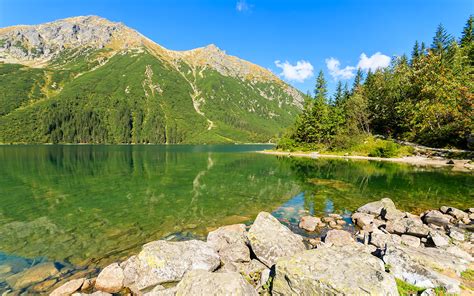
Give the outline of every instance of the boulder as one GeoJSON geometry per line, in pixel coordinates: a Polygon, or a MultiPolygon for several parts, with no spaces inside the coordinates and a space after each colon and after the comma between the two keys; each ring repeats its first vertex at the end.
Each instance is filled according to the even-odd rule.
{"type": "Polygon", "coordinates": [[[253,259],[249,262],[241,263],[230,263],[226,264],[220,268],[217,272],[237,272],[245,276],[247,280],[251,282],[256,286],[260,283],[263,272],[268,269],[266,265],[255,259],[253,259]]]}
{"type": "Polygon", "coordinates": [[[441,247],[449,245],[449,238],[448,236],[444,234],[444,232],[436,230],[430,230],[429,236],[436,247],[441,247]]]}
{"type": "Polygon", "coordinates": [[[384,198],[379,201],[372,202],[364,205],[357,209],[357,212],[369,214],[376,216],[379,216],[384,208],[386,209],[390,208],[395,209],[395,205],[391,199],[387,198],[384,198]]]}
{"type": "Polygon", "coordinates": [[[258,295],[254,288],[238,273],[234,272],[224,273],[214,273],[203,270],[193,270],[186,273],[186,274],[177,286],[176,292],[176,296],[187,295],[201,295],[205,296],[212,295],[258,295]]]}
{"type": "Polygon", "coordinates": [[[355,213],[352,215],[352,219],[355,224],[361,228],[363,228],[369,225],[374,221],[374,216],[371,214],[361,213],[357,212],[359,213],[355,213]]]}
{"type": "Polygon", "coordinates": [[[79,290],[83,284],[85,280],[85,278],[81,278],[79,279],[71,280],[51,292],[50,296],[68,296],[79,290]]]}
{"type": "Polygon", "coordinates": [[[401,243],[408,246],[413,247],[419,247],[421,242],[420,239],[420,238],[413,236],[403,234],[405,235],[401,235],[401,243]]]}
{"type": "Polygon", "coordinates": [[[207,237],[207,242],[219,255],[223,263],[230,262],[250,262],[250,251],[247,245],[248,241],[246,231],[246,226],[243,224],[236,224],[234,225],[224,226],[217,229],[209,233],[207,237]]]}
{"type": "Polygon", "coordinates": [[[73,293],[72,296],[112,296],[112,294],[105,292],[101,291],[97,291],[95,292],[90,294],[84,293],[73,293]]]}
{"type": "Polygon", "coordinates": [[[383,249],[385,249],[387,244],[389,243],[396,244],[400,244],[401,242],[401,237],[395,234],[392,234],[380,232],[374,232],[372,233],[371,234],[370,243],[378,248],[383,249]]]}
{"type": "Polygon", "coordinates": [[[440,286],[446,288],[448,293],[459,293],[460,289],[459,286],[460,282],[441,273],[441,271],[453,271],[459,273],[467,269],[471,262],[458,256],[436,248],[417,248],[401,245],[388,244],[382,260],[390,267],[390,271],[394,276],[414,285],[424,288],[434,288],[440,286]]]}
{"type": "Polygon", "coordinates": [[[398,295],[396,284],[393,276],[385,272],[383,262],[379,259],[352,246],[344,247],[326,247],[305,251],[291,256],[278,259],[275,268],[275,275],[272,292],[273,295],[394,295],[398,295]]]}
{"type": "Polygon", "coordinates": [[[258,259],[270,268],[274,264],[277,258],[285,256],[293,255],[294,253],[302,251],[306,249],[302,237],[294,233],[289,229],[283,225],[274,217],[270,214],[265,212],[260,212],[252,225],[248,233],[248,237],[252,250],[258,259]]]}
{"type": "Polygon", "coordinates": [[[165,288],[164,286],[158,285],[148,292],[143,294],[143,296],[173,296],[176,294],[177,288],[178,287],[165,288]]]}
{"type": "Polygon", "coordinates": [[[329,231],[328,231],[325,237],[325,242],[326,244],[330,244],[336,246],[342,246],[350,244],[355,242],[352,236],[349,232],[342,230],[331,230],[329,231]]]}
{"type": "Polygon", "coordinates": [[[21,272],[10,276],[6,278],[6,281],[10,287],[11,287],[15,290],[20,290],[25,288],[33,284],[41,282],[48,278],[53,276],[59,273],[59,271],[56,267],[54,263],[50,262],[41,263],[36,265],[21,272]]]}
{"type": "Polygon", "coordinates": [[[390,208],[386,208],[382,209],[381,215],[384,219],[388,221],[391,220],[396,220],[400,219],[405,218],[406,214],[403,212],[394,208],[388,207],[390,208]]]}
{"type": "Polygon", "coordinates": [[[425,213],[422,218],[425,223],[428,224],[433,224],[441,226],[444,226],[449,224],[452,218],[450,215],[443,214],[442,212],[436,210],[432,210],[425,213]]]}
{"type": "Polygon", "coordinates": [[[116,293],[120,291],[124,286],[124,270],[120,267],[118,263],[112,263],[103,269],[99,274],[96,280],[95,285],[95,289],[105,292],[112,293],[116,293]]]}
{"type": "Polygon", "coordinates": [[[142,251],[136,256],[131,257],[121,265],[124,271],[125,278],[124,285],[134,290],[142,290],[163,283],[179,281],[187,271],[199,269],[209,271],[215,270],[220,264],[220,259],[218,254],[211,246],[204,242],[196,240],[174,242],[159,240],[144,245],[142,251]]]}
{"type": "Polygon", "coordinates": [[[448,233],[449,237],[457,241],[463,241],[465,240],[465,236],[463,231],[462,230],[455,227],[449,227],[448,229],[448,233]]]}
{"type": "Polygon", "coordinates": [[[461,220],[465,218],[469,218],[469,214],[463,211],[453,207],[446,207],[445,206],[446,210],[445,212],[441,211],[444,213],[450,215],[456,219],[457,220],[461,220]]]}
{"type": "Polygon", "coordinates": [[[299,225],[299,227],[307,231],[313,232],[313,230],[314,232],[320,223],[321,225],[321,219],[316,217],[310,216],[305,216],[301,218],[299,225]]]}

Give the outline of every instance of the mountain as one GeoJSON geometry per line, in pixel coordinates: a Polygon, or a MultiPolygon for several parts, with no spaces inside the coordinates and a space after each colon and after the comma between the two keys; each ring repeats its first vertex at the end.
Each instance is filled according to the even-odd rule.
{"type": "Polygon", "coordinates": [[[0,29],[0,143],[32,142],[37,143],[204,143],[267,142],[292,123],[302,109],[303,97],[301,93],[281,80],[268,70],[246,61],[229,55],[213,45],[186,51],[175,51],[164,48],[127,26],[95,16],[80,16],[33,26],[14,26],[0,29]]]}

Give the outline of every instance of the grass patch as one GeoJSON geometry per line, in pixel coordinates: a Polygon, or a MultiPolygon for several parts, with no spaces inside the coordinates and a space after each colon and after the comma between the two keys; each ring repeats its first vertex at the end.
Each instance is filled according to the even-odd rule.
{"type": "Polygon", "coordinates": [[[397,289],[400,295],[405,296],[412,295],[416,295],[419,293],[420,293],[426,289],[418,287],[417,287],[397,278],[396,279],[397,289]]]}
{"type": "Polygon", "coordinates": [[[461,277],[466,280],[470,281],[474,281],[474,270],[470,269],[468,269],[466,270],[461,273],[461,277]]]}

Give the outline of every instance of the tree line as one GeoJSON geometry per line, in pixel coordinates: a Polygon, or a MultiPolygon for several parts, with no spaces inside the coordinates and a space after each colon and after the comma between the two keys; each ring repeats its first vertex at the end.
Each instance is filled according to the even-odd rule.
{"type": "Polygon", "coordinates": [[[322,71],[317,76],[314,95],[307,95],[303,112],[299,115],[295,123],[280,140],[278,146],[283,149],[298,147],[317,149],[323,147],[330,150],[340,150],[349,149],[370,135],[381,135],[388,138],[410,141],[433,147],[444,147],[473,148],[474,56],[474,16],[470,16],[458,41],[440,24],[437,29],[431,45],[415,42],[410,58],[406,55],[394,57],[389,67],[365,73],[358,69],[351,87],[339,81],[334,94],[329,97],[326,80],[322,71]]]}

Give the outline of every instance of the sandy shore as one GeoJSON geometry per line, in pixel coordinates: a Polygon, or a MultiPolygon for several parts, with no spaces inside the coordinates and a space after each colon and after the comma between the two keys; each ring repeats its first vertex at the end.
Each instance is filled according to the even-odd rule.
{"type": "Polygon", "coordinates": [[[451,167],[455,170],[464,171],[471,171],[474,169],[474,165],[468,162],[470,160],[451,160],[455,164],[449,163],[447,159],[436,159],[424,157],[416,156],[393,158],[370,157],[368,156],[346,156],[342,155],[320,154],[316,152],[288,152],[269,150],[262,151],[258,151],[258,153],[274,155],[293,157],[305,157],[317,159],[318,158],[331,158],[344,159],[361,160],[382,161],[389,162],[404,163],[413,165],[426,166],[451,167]]]}

